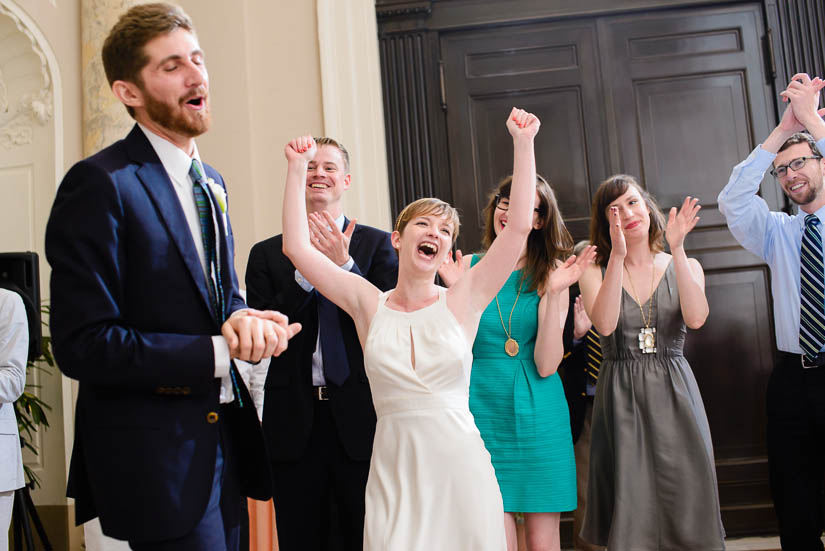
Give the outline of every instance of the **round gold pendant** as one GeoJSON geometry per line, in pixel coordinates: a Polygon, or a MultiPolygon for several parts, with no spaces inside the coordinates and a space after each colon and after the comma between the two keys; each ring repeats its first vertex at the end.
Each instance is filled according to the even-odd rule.
{"type": "Polygon", "coordinates": [[[513,357],[517,355],[519,351],[519,346],[517,341],[512,338],[508,338],[505,343],[505,351],[509,356],[513,357]]]}

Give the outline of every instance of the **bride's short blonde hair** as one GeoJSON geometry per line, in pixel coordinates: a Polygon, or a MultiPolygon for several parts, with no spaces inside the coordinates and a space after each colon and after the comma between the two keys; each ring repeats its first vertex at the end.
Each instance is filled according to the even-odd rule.
{"type": "Polygon", "coordinates": [[[420,216],[433,215],[445,218],[450,222],[453,228],[452,242],[454,245],[459,234],[460,222],[458,211],[448,203],[436,198],[421,198],[407,205],[398,216],[395,225],[395,230],[402,234],[408,223],[413,219],[420,216]]]}

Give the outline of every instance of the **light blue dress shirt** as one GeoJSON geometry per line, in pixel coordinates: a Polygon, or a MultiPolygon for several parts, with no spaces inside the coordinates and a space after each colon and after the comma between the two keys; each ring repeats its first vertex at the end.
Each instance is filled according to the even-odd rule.
{"type": "MultiPolygon", "coordinates": [[[[734,168],[728,183],[718,196],[719,209],[725,217],[730,231],[743,247],[763,259],[770,268],[772,277],[771,285],[777,346],[779,350],[791,353],[801,354],[802,350],[799,344],[800,306],[800,253],[806,213],[791,215],[780,212],[771,212],[766,202],[757,195],[761,181],[777,155],[764,150],[760,145],[742,162],[734,168]]],[[[825,206],[813,213],[825,224],[825,206]]],[[[825,150],[825,137],[816,144],[820,151],[825,150]]]]}

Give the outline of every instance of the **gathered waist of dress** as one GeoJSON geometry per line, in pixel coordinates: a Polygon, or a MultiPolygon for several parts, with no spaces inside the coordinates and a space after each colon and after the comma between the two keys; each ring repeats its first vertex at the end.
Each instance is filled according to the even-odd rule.
{"type": "Polygon", "coordinates": [[[637,349],[631,350],[621,349],[614,352],[603,349],[604,356],[602,361],[617,360],[630,360],[641,361],[652,360],[658,358],[679,358],[684,357],[683,350],[675,348],[663,348],[654,353],[643,353],[637,349]]]}
{"type": "Polygon", "coordinates": [[[441,394],[442,395],[435,394],[433,395],[423,395],[415,397],[390,399],[374,399],[374,406],[378,417],[404,412],[411,412],[438,409],[444,409],[465,410],[469,412],[469,400],[467,395],[461,394],[457,395],[441,394]]]}

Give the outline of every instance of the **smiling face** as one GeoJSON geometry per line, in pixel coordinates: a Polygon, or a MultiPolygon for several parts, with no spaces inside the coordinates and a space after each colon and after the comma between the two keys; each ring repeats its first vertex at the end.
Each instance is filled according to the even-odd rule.
{"type": "MultiPolygon", "coordinates": [[[[497,202],[494,208],[493,215],[493,227],[497,237],[508,223],[509,208],[510,198],[502,196],[497,202]]],[[[537,190],[534,201],[533,229],[540,229],[542,225],[539,217],[539,213],[541,205],[541,199],[537,190]]]]}
{"type": "Polygon", "coordinates": [[[191,139],[207,131],[211,123],[208,90],[208,78],[203,55],[195,35],[184,29],[177,29],[152,39],[143,48],[148,61],[141,71],[138,82],[122,84],[129,88],[127,98],[135,113],[135,119],[157,134],[185,149],[191,146],[191,139]]]}
{"type": "Polygon", "coordinates": [[[431,213],[418,215],[411,218],[402,231],[394,231],[391,237],[392,245],[398,252],[400,262],[405,263],[409,262],[415,267],[423,271],[430,271],[434,273],[447,257],[453,243],[454,226],[452,220],[447,216],[431,213]]]}
{"type": "Polygon", "coordinates": [[[786,165],[798,158],[815,156],[807,142],[794,144],[779,152],[773,164],[774,167],[787,166],[786,174],[778,179],[779,183],[783,190],[793,202],[799,205],[808,213],[813,213],[825,204],[825,196],[822,192],[823,186],[823,178],[825,174],[825,159],[807,159],[799,170],[795,170],[786,165]]]}
{"type": "Polygon", "coordinates": [[[606,267],[612,248],[610,233],[611,224],[610,209],[612,205],[618,209],[622,229],[628,241],[644,237],[651,251],[658,252],[664,250],[664,233],[666,221],[664,216],[653,197],[642,189],[634,177],[624,174],[616,174],[606,179],[597,189],[592,202],[590,228],[590,241],[597,246],[596,263],[606,267]]]}
{"type": "Polygon", "coordinates": [[[609,203],[605,211],[604,215],[610,220],[611,209],[616,208],[618,209],[622,229],[626,239],[647,239],[650,226],[650,212],[638,188],[634,185],[629,185],[625,193],[609,203]]]}
{"type": "Polygon", "coordinates": [[[309,212],[318,212],[326,210],[336,219],[341,213],[340,201],[344,191],[350,187],[351,176],[348,172],[346,163],[341,150],[333,145],[320,145],[314,159],[308,163],[306,187],[307,208],[309,212]]]}

